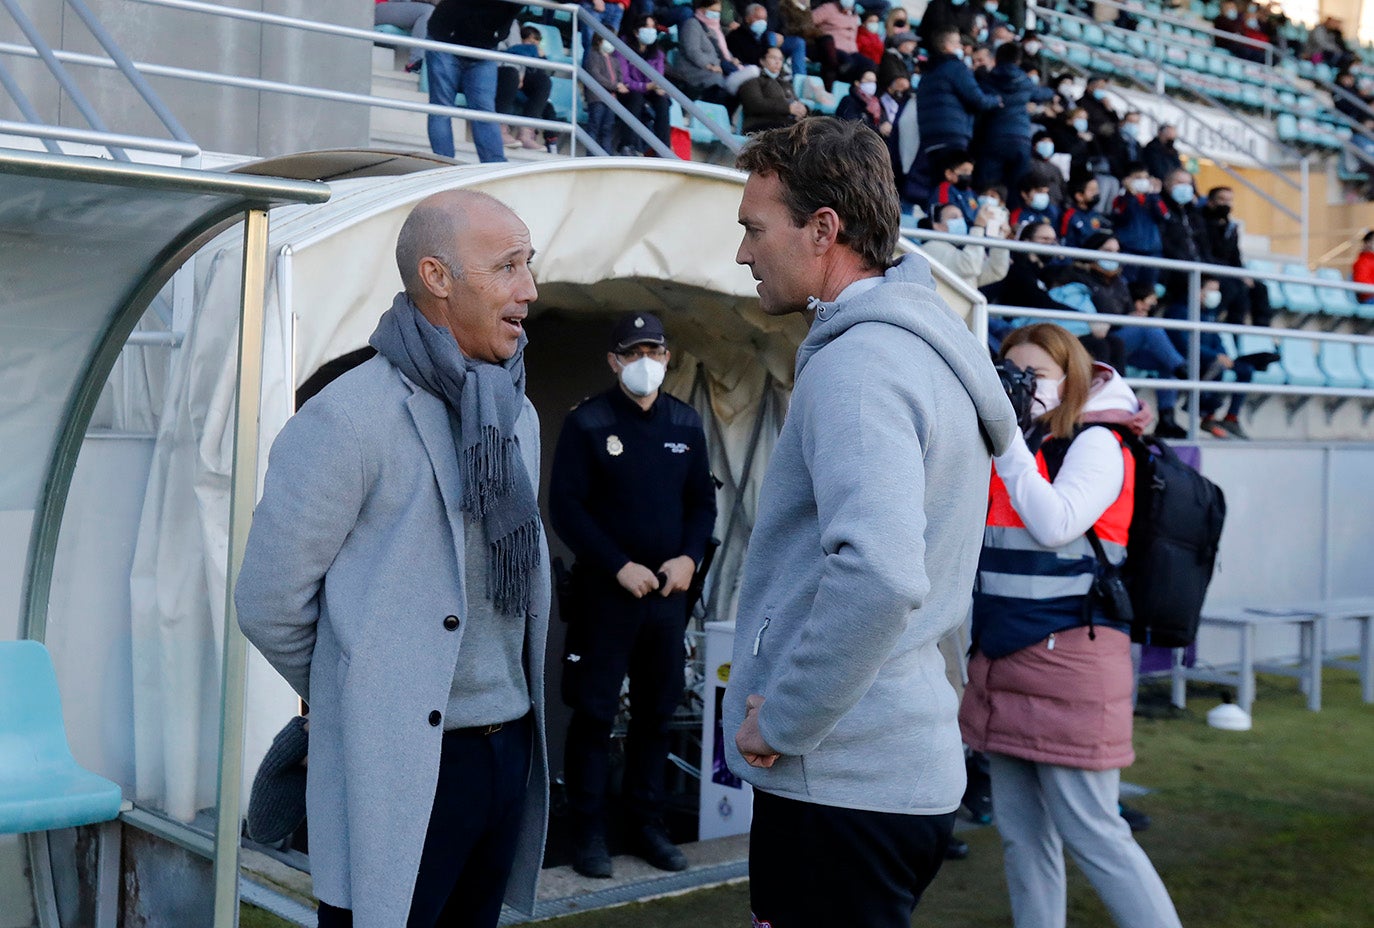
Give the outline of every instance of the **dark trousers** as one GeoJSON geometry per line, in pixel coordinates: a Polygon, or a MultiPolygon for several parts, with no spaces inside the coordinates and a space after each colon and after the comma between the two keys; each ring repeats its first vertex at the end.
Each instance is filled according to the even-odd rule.
{"type": "Polygon", "coordinates": [[[909,928],[914,909],[941,866],[953,828],[955,813],[925,816],[855,810],[798,801],[755,790],[749,856],[750,897],[755,924],[779,928],[833,928],[844,924],[869,928],[909,928]]]}
{"type": "Polygon", "coordinates": [[[496,112],[530,118],[546,118],[546,109],[552,89],[551,79],[547,73],[527,67],[522,86],[518,69],[511,66],[503,66],[498,69],[496,96],[496,112]]]}
{"type": "Polygon", "coordinates": [[[684,692],[686,606],[684,593],[663,598],[654,593],[637,600],[618,588],[588,595],[584,612],[569,624],[562,690],[565,703],[574,710],[566,741],[565,772],[570,808],[581,825],[595,825],[604,820],[609,771],[610,738],[624,679],[629,674],[630,721],[627,734],[623,791],[631,813],[640,823],[660,821],[665,799],[665,769],[670,746],[669,725],[684,692]]]}
{"type": "Polygon", "coordinates": [[[853,83],[866,71],[877,71],[877,64],[865,56],[857,52],[844,52],[837,49],[832,36],[821,36],[815,40],[814,46],[817,59],[820,63],[821,77],[827,91],[830,91],[835,80],[841,79],[853,83]]]}
{"type": "MultiPolygon", "coordinates": [[[[657,138],[665,145],[671,146],[670,101],[666,95],[649,92],[630,91],[619,95],[619,99],[623,106],[642,123],[648,124],[657,138]]],[[[642,139],[627,127],[619,126],[620,132],[616,145],[629,146],[637,150],[648,150],[642,139]]]]}
{"type": "Polygon", "coordinates": [[[1008,207],[1013,208],[1021,205],[1019,183],[1031,164],[1029,139],[999,138],[985,140],[977,157],[975,176],[978,191],[997,185],[1005,186],[1008,192],[1008,207]]]}
{"type": "MultiPolygon", "coordinates": [[[[532,754],[533,722],[529,715],[488,735],[468,729],[444,732],[438,782],[406,928],[493,928],[497,925],[520,831],[532,754]]],[[[318,928],[352,928],[352,911],[320,902],[318,928]]]]}

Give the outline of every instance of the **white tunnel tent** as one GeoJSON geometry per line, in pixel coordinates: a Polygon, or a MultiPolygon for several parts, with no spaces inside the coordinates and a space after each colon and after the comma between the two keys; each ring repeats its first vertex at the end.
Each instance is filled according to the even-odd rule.
{"type": "MultiPolygon", "coordinates": [[[[759,310],[752,275],[733,261],[740,234],[735,218],[744,176],[731,170],[682,162],[587,159],[534,165],[443,168],[405,175],[334,181],[329,202],[276,209],[267,242],[257,479],[260,488],[271,442],[294,409],[295,391],[323,365],[361,349],[400,286],[393,253],[397,232],[413,204],[433,192],[461,187],[485,191],[511,206],[531,229],[540,296],[527,323],[529,392],[542,419],[545,479],[565,410],[611,381],[604,362],[606,333],[617,313],[648,310],[663,317],[674,353],[666,389],[696,405],[706,422],[713,468],[721,483],[717,534],[724,542],[706,589],[710,618],[729,618],[761,479],[790,394],[795,350],[806,330],[801,317],[768,317],[759,310]]],[[[116,582],[97,618],[58,613],[89,608],[90,596],[55,597],[49,622],[70,632],[51,643],[63,682],[67,723],[79,761],[120,783],[146,817],[207,831],[225,775],[247,786],[275,732],[298,707],[293,692],[254,652],[248,659],[243,767],[223,770],[220,746],[220,667],[230,538],[234,495],[247,488],[233,480],[239,310],[245,236],[233,227],[201,246],[172,299],[180,340],[165,376],[149,373],[157,365],[128,364],[103,392],[104,423],[146,422],[150,436],[135,456],[126,492],[137,504],[121,525],[128,556],[108,576],[116,582]],[[116,698],[71,662],[126,661],[116,698]],[[93,637],[119,645],[93,654],[80,625],[97,621],[113,628],[93,637]]],[[[70,507],[63,528],[65,552],[56,558],[54,586],[80,588],[90,560],[108,556],[99,536],[80,541],[83,514],[70,507]]],[[[979,332],[985,324],[982,299],[936,266],[940,293],[979,332]]],[[[557,665],[561,642],[550,642],[551,664],[557,665]]],[[[11,473],[3,481],[8,493],[21,485],[11,473]]]]}

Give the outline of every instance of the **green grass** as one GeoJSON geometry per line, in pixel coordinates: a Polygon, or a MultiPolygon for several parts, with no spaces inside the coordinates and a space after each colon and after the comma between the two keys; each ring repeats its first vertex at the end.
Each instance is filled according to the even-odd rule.
{"type": "MultiPolygon", "coordinates": [[[[1154,827],[1138,837],[1170,890],[1184,925],[1218,928],[1350,928],[1374,924],[1374,707],[1360,704],[1355,674],[1329,671],[1323,675],[1323,710],[1309,713],[1294,680],[1262,676],[1255,706],[1254,730],[1243,734],[1208,729],[1204,712],[1218,701],[1216,688],[1191,686],[1189,710],[1180,713],[1166,706],[1166,689],[1151,686],[1141,694],[1146,717],[1136,718],[1136,762],[1124,778],[1152,789],[1150,795],[1131,802],[1153,817],[1154,827]]],[[[967,861],[947,863],[919,907],[913,924],[960,928],[1004,928],[1011,923],[995,827],[964,833],[973,851],[967,861]]],[[[552,928],[735,928],[748,922],[748,885],[734,884],[649,902],[541,922],[552,928]]],[[[1082,875],[1070,865],[1069,926],[1110,926],[1111,920],[1082,875]]],[[[244,926],[275,928],[276,920],[251,921],[245,907],[244,926]]]]}

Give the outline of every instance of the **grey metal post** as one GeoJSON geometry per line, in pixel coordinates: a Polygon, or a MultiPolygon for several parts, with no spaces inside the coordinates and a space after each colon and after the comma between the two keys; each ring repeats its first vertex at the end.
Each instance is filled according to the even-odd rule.
{"type": "Polygon", "coordinates": [[[233,463],[224,618],[218,779],[214,863],[214,928],[237,928],[239,909],[239,864],[244,746],[247,643],[238,625],[233,593],[242,562],[256,496],[268,229],[268,211],[254,208],[246,213],[243,243],[243,271],[233,463]]]}
{"type": "MultiPolygon", "coordinates": [[[[1188,319],[1194,323],[1201,323],[1201,272],[1197,269],[1189,270],[1188,285],[1188,319]]],[[[1201,379],[1200,351],[1201,331],[1195,327],[1189,333],[1189,348],[1187,360],[1189,380],[1196,382],[1201,379]]],[[[1188,438],[1194,442],[1198,440],[1198,426],[1201,416],[1200,402],[1201,391],[1195,387],[1190,390],[1190,400],[1188,438]]]]}
{"type": "Polygon", "coordinates": [[[572,83],[572,94],[569,117],[570,131],[569,154],[574,157],[577,155],[577,120],[579,108],[579,84],[578,75],[582,68],[583,52],[581,48],[580,25],[580,18],[588,13],[579,5],[572,9],[572,26],[570,40],[571,57],[574,68],[572,83]]]}

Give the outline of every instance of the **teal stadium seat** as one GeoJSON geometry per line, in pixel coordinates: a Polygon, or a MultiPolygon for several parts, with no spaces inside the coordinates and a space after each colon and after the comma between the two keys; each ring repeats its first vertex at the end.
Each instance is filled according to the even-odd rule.
{"type": "MultiPolygon", "coordinates": [[[[1314,285],[1310,283],[1300,283],[1282,282],[1282,287],[1288,311],[1293,313],[1314,314],[1322,312],[1323,305],[1314,285]]],[[[1298,277],[1311,277],[1311,273],[1305,265],[1289,263],[1283,266],[1283,274],[1298,277]]]]}
{"type": "Polygon", "coordinates": [[[572,59],[569,50],[565,44],[561,33],[556,25],[530,22],[523,25],[535,28],[541,32],[541,45],[545,58],[550,61],[570,63],[572,59]]]}
{"type": "MultiPolygon", "coordinates": [[[[1282,288],[1277,282],[1270,280],[1264,280],[1263,282],[1268,294],[1271,307],[1274,311],[1284,311],[1287,307],[1282,288]]],[[[1246,266],[1257,273],[1273,273],[1277,272],[1277,266],[1272,262],[1257,260],[1248,260],[1246,266]]]]}
{"type": "Polygon", "coordinates": [[[1374,387],[1374,345],[1360,344],[1355,347],[1357,363],[1361,373],[1368,384],[1374,387]]]}
{"type": "MultiPolygon", "coordinates": [[[[551,85],[549,101],[553,108],[558,119],[567,120],[572,107],[573,97],[573,84],[572,79],[555,75],[551,77],[551,85]]],[[[578,118],[580,122],[585,119],[584,99],[578,99],[579,109],[578,118]]]]}
{"type": "Polygon", "coordinates": [[[1326,377],[1327,385],[1332,387],[1362,389],[1367,386],[1366,380],[1358,365],[1354,345],[1346,343],[1328,342],[1321,342],[1319,349],[1319,364],[1326,377]]]}
{"type": "Polygon", "coordinates": [[[64,727],[56,676],[47,648],[36,640],[0,641],[0,834],[15,834],[75,827],[114,820],[120,812],[122,798],[120,786],[79,766],[71,754],[64,727]]]}
{"type": "Polygon", "coordinates": [[[1327,385],[1327,377],[1317,362],[1317,352],[1311,340],[1290,337],[1281,339],[1279,343],[1279,352],[1289,384],[1298,386],[1321,387],[1327,385]]]}
{"type": "MultiPolygon", "coordinates": [[[[1241,334],[1236,341],[1237,356],[1262,353],[1272,353],[1276,351],[1275,339],[1269,336],[1254,334],[1241,334]]],[[[1257,383],[1276,385],[1285,384],[1288,380],[1281,357],[1279,362],[1272,363],[1263,371],[1256,370],[1252,380],[1257,383]]]]}
{"type": "MultiPolygon", "coordinates": [[[[1358,316],[1359,305],[1353,291],[1331,288],[1320,288],[1319,293],[1325,312],[1333,316],[1348,317],[1358,316]]],[[[1326,280],[1343,281],[1344,279],[1340,272],[1334,268],[1319,268],[1316,272],[1317,279],[1326,280]]]]}

